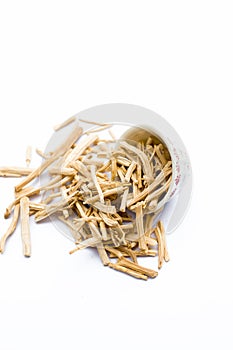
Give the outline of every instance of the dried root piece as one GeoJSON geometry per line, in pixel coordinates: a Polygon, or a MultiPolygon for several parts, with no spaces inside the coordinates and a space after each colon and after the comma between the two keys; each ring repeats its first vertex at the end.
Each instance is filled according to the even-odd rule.
{"type": "Polygon", "coordinates": [[[111,129],[109,129],[108,132],[111,137],[113,141],[116,141],[116,137],[111,129]]]}
{"type": "Polygon", "coordinates": [[[102,235],[102,239],[103,241],[107,241],[108,240],[108,236],[106,226],[104,222],[102,221],[100,221],[100,231],[102,235]]]}
{"type": "Polygon", "coordinates": [[[28,168],[30,164],[31,163],[32,151],[32,147],[30,146],[28,146],[26,150],[26,164],[28,168]]]}
{"type": "Polygon", "coordinates": [[[108,266],[118,271],[123,272],[133,277],[140,279],[147,280],[148,278],[147,276],[141,273],[136,271],[120,265],[118,263],[114,264],[115,263],[110,263],[108,266]]]}
{"type": "Polygon", "coordinates": [[[30,237],[29,218],[29,201],[28,197],[24,197],[20,199],[20,206],[21,226],[21,232],[23,249],[23,253],[25,257],[30,257],[31,255],[31,241],[30,237]]]}
{"type": "Polygon", "coordinates": [[[93,202],[93,207],[97,209],[101,212],[109,214],[115,214],[116,212],[116,208],[115,206],[103,204],[99,202],[95,202],[94,204],[93,202]]]}
{"type": "Polygon", "coordinates": [[[32,173],[34,169],[19,167],[0,167],[0,176],[3,177],[17,177],[26,176],[32,173]]]}
{"type": "Polygon", "coordinates": [[[158,244],[158,267],[160,270],[163,264],[164,256],[164,242],[161,235],[161,232],[158,226],[155,229],[155,233],[158,244]]]}
{"type": "Polygon", "coordinates": [[[111,167],[112,165],[111,174],[111,180],[114,181],[116,177],[117,173],[117,162],[115,158],[112,158],[111,161],[111,167]]]}
{"type": "Polygon", "coordinates": [[[76,175],[77,171],[75,169],[71,168],[59,168],[53,167],[55,168],[51,168],[49,171],[50,174],[53,175],[72,176],[76,175]]]}
{"type": "Polygon", "coordinates": [[[121,202],[120,209],[121,212],[125,212],[126,210],[127,199],[128,197],[129,192],[129,188],[126,188],[123,194],[121,202]]]}
{"type": "Polygon", "coordinates": [[[138,164],[134,161],[133,161],[128,168],[128,169],[125,176],[125,181],[128,182],[129,182],[134,171],[137,165],[138,164]]]}
{"type": "MultiPolygon", "coordinates": [[[[134,260],[132,256],[132,252],[136,257],[153,257],[157,256],[157,252],[156,250],[152,250],[148,249],[145,253],[145,251],[136,250],[132,250],[125,247],[120,246],[120,247],[116,248],[118,249],[122,252],[124,257],[130,257],[132,260],[133,261],[137,263],[138,262],[134,260]],[[124,250],[122,249],[128,249],[128,251],[124,250]]],[[[112,258],[116,257],[115,254],[111,253],[110,253],[109,257],[112,258]]]]}
{"type": "Polygon", "coordinates": [[[48,155],[42,152],[40,149],[36,148],[36,152],[41,158],[46,159],[50,158],[51,156],[52,155],[48,155]]]}
{"type": "MultiPolygon", "coordinates": [[[[66,189],[67,188],[63,185],[61,188],[61,190],[62,198],[66,200],[68,203],[67,197],[68,197],[66,189]]],[[[63,212],[64,217],[66,220],[69,216],[69,212],[68,209],[64,209],[63,212]]]]}
{"type": "Polygon", "coordinates": [[[104,130],[108,129],[112,126],[109,124],[108,124],[92,129],[89,130],[84,133],[85,134],[97,133],[104,130]]]}
{"type": "Polygon", "coordinates": [[[92,237],[90,238],[88,238],[78,244],[75,249],[72,250],[68,253],[72,254],[77,251],[88,247],[94,247],[99,243],[101,242],[100,239],[92,237]]]}
{"type": "Polygon", "coordinates": [[[75,122],[76,118],[77,117],[72,116],[74,117],[71,117],[67,119],[63,122],[54,126],[54,130],[57,131],[61,129],[74,122],[75,122]]]}
{"type": "Polygon", "coordinates": [[[100,185],[97,179],[96,174],[96,168],[93,164],[91,167],[91,176],[94,184],[97,190],[99,197],[100,202],[103,204],[104,204],[104,196],[100,185]]]}
{"type": "Polygon", "coordinates": [[[14,209],[14,213],[11,224],[6,232],[2,237],[0,243],[0,252],[2,253],[4,252],[6,240],[7,240],[9,236],[13,234],[16,228],[19,216],[19,212],[20,206],[21,205],[17,204],[14,209]]]}
{"type": "Polygon", "coordinates": [[[165,262],[168,262],[170,259],[167,247],[165,232],[165,229],[162,221],[160,221],[159,220],[158,225],[161,235],[161,237],[163,241],[164,253],[164,258],[165,262]]]}
{"type": "Polygon", "coordinates": [[[97,247],[97,250],[101,260],[104,266],[105,266],[109,265],[110,261],[110,260],[107,254],[104,246],[103,243],[98,243],[96,247],[97,247]]]}
{"type": "Polygon", "coordinates": [[[124,258],[119,259],[118,264],[125,267],[143,274],[151,278],[155,278],[158,274],[159,273],[151,269],[146,268],[137,264],[137,263],[132,262],[127,259],[123,257],[124,258]]]}
{"type": "Polygon", "coordinates": [[[146,251],[148,248],[145,239],[143,223],[143,215],[142,206],[140,206],[136,208],[136,224],[138,236],[139,248],[146,251]]]}
{"type": "Polygon", "coordinates": [[[102,126],[106,126],[110,124],[95,122],[97,121],[91,121],[79,118],[79,121],[84,123],[93,125],[102,126]]]}
{"type": "Polygon", "coordinates": [[[165,156],[164,149],[163,145],[161,144],[159,144],[159,145],[155,147],[155,151],[158,157],[161,162],[162,165],[165,166],[167,162],[167,160],[165,156]]]}
{"type": "Polygon", "coordinates": [[[130,257],[135,264],[138,264],[137,257],[137,252],[133,250],[128,248],[129,247],[122,246],[118,248],[123,254],[123,256],[127,256],[130,257]]]}

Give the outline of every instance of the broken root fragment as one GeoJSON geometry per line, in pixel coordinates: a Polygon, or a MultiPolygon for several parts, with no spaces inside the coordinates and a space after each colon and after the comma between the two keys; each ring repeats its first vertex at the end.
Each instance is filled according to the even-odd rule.
{"type": "Polygon", "coordinates": [[[21,226],[21,234],[22,238],[23,252],[24,256],[29,257],[31,256],[31,241],[30,236],[29,217],[29,201],[28,197],[24,197],[20,199],[20,206],[21,226]]]}

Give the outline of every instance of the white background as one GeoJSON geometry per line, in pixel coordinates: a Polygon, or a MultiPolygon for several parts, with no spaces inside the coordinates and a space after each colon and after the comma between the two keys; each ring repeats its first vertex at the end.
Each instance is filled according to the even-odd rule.
{"type": "MultiPolygon", "coordinates": [[[[161,271],[157,279],[145,282],[136,280],[102,266],[96,254],[88,250],[70,256],[68,252],[74,245],[49,224],[32,225],[32,258],[23,258],[19,228],[8,242],[5,253],[0,258],[0,345],[2,350],[38,349],[144,349],[148,348],[169,349],[232,349],[233,298],[232,275],[233,260],[232,205],[232,127],[230,123],[233,115],[233,50],[232,46],[233,20],[232,1],[183,0],[169,1],[120,1],[49,1],[0,1],[0,165],[24,165],[25,148],[29,144],[43,149],[52,134],[52,126],[82,110],[98,104],[117,102],[133,103],[152,109],[164,117],[174,126],[186,145],[192,162],[194,177],[193,197],[189,212],[176,232],[167,238],[171,260],[161,271]]],[[[13,197],[13,185],[19,181],[0,178],[0,232],[4,233],[9,223],[3,219],[3,212],[13,197]]],[[[33,157],[33,166],[40,162],[38,156],[33,157]]]]}

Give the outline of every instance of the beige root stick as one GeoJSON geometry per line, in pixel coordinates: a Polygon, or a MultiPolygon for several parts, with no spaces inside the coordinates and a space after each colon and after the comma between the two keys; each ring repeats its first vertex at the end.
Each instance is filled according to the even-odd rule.
{"type": "Polygon", "coordinates": [[[35,170],[27,167],[0,167],[0,176],[12,176],[12,177],[16,176],[17,177],[22,176],[26,176],[30,174],[35,170]]]}
{"type": "Polygon", "coordinates": [[[26,164],[28,168],[30,164],[31,163],[32,151],[32,147],[30,146],[28,146],[26,150],[26,164]]]}
{"type": "Polygon", "coordinates": [[[156,190],[152,193],[148,195],[148,196],[145,200],[146,204],[147,203],[162,195],[163,193],[167,192],[168,189],[170,185],[171,181],[171,176],[170,176],[164,185],[160,188],[156,190]]]}
{"type": "Polygon", "coordinates": [[[50,190],[54,190],[61,187],[62,186],[71,180],[71,178],[70,176],[60,177],[60,175],[58,175],[50,182],[44,185],[40,188],[40,190],[44,190],[46,191],[50,190]],[[61,180],[58,179],[62,178],[61,179],[61,180]]]}
{"type": "Polygon", "coordinates": [[[114,181],[117,175],[117,163],[115,158],[112,158],[111,163],[112,168],[111,171],[111,180],[114,181]]]}
{"type": "Polygon", "coordinates": [[[93,164],[91,167],[91,176],[98,193],[100,202],[103,204],[104,204],[104,196],[101,188],[96,176],[96,168],[93,164]]]}
{"type": "Polygon", "coordinates": [[[23,251],[24,256],[29,257],[31,256],[31,241],[30,236],[29,217],[29,201],[28,197],[22,197],[20,201],[20,208],[21,228],[21,235],[22,239],[23,251]]]}
{"type": "MultiPolygon", "coordinates": [[[[67,200],[68,195],[67,197],[66,187],[63,185],[61,188],[61,192],[63,199],[67,200]]],[[[66,220],[69,216],[69,212],[68,209],[64,209],[63,212],[64,217],[66,220]]]]}
{"type": "Polygon", "coordinates": [[[111,137],[113,141],[116,141],[116,137],[111,128],[110,130],[109,128],[108,132],[111,137]]]}
{"type": "Polygon", "coordinates": [[[110,168],[111,164],[111,160],[109,160],[99,169],[98,170],[99,173],[106,171],[110,168]]]}
{"type": "Polygon", "coordinates": [[[143,274],[149,277],[154,278],[158,275],[158,272],[148,268],[146,268],[135,263],[123,257],[123,258],[118,261],[118,264],[125,267],[143,274]]]}
{"type": "Polygon", "coordinates": [[[95,247],[99,242],[100,244],[100,239],[93,237],[89,237],[91,238],[88,238],[84,240],[78,244],[77,244],[76,248],[75,248],[68,253],[72,254],[73,254],[73,253],[82,249],[84,249],[90,247],[95,247]]]}
{"type": "Polygon", "coordinates": [[[166,165],[167,161],[167,160],[164,154],[164,149],[162,145],[163,144],[159,144],[155,149],[157,155],[163,166],[166,165]]]}
{"type": "Polygon", "coordinates": [[[72,123],[76,120],[76,117],[72,116],[74,117],[71,117],[67,119],[63,122],[54,126],[54,130],[57,131],[63,128],[72,123]]]}
{"type": "Polygon", "coordinates": [[[143,220],[143,215],[142,206],[140,206],[136,208],[136,224],[139,240],[139,248],[142,250],[147,250],[148,248],[146,244],[144,233],[143,220]]]}
{"type": "Polygon", "coordinates": [[[106,125],[94,128],[94,129],[87,130],[84,134],[98,133],[99,132],[110,128],[111,126],[110,124],[106,124],[106,125]]]}
{"type": "Polygon", "coordinates": [[[105,249],[115,257],[119,259],[123,258],[123,255],[121,251],[120,251],[116,248],[111,247],[109,246],[105,246],[105,249]]]}
{"type": "Polygon", "coordinates": [[[140,189],[142,188],[142,184],[141,171],[142,173],[141,165],[139,164],[137,164],[137,173],[138,187],[140,189]]]}
{"type": "Polygon", "coordinates": [[[16,228],[19,216],[19,212],[20,206],[21,205],[17,204],[14,209],[14,213],[11,224],[10,225],[6,232],[2,237],[0,243],[0,252],[2,253],[4,252],[6,240],[7,240],[9,236],[13,234],[16,228]]]}
{"type": "Polygon", "coordinates": [[[110,261],[105,249],[104,245],[102,244],[104,243],[98,243],[96,247],[97,247],[97,250],[101,260],[104,266],[105,266],[109,265],[110,261]]]}
{"type": "Polygon", "coordinates": [[[52,155],[48,155],[42,152],[40,149],[36,148],[36,152],[41,158],[46,159],[50,158],[51,156],[52,155]]]}
{"type": "Polygon", "coordinates": [[[128,168],[127,172],[125,176],[125,181],[129,182],[131,177],[133,173],[136,168],[137,164],[135,161],[133,161],[128,168]]]}
{"type": "Polygon", "coordinates": [[[104,222],[102,220],[99,225],[100,225],[100,233],[101,231],[103,241],[105,241],[109,238],[108,237],[106,226],[104,222]]]}
{"type": "Polygon", "coordinates": [[[162,239],[160,230],[158,226],[155,229],[155,233],[158,244],[158,267],[160,270],[163,264],[164,256],[164,248],[163,239],[162,239]]]}
{"type": "Polygon", "coordinates": [[[122,183],[123,182],[124,184],[125,180],[125,177],[122,171],[123,170],[118,167],[117,170],[118,175],[122,183]]]}
{"type": "MultiPolygon", "coordinates": [[[[130,250],[129,248],[128,252],[127,252],[122,249],[126,247],[121,246],[123,247],[118,247],[119,250],[123,252],[123,256],[126,257],[130,257],[136,264],[137,262],[132,259],[132,255],[131,253],[135,254],[136,257],[153,257],[157,256],[157,251],[155,250],[142,251],[136,250],[130,250]]],[[[110,254],[110,258],[112,258],[116,255],[110,254]]]]}
{"type": "Polygon", "coordinates": [[[110,263],[108,266],[118,271],[123,272],[127,274],[132,276],[133,277],[140,279],[147,280],[148,278],[147,276],[143,274],[130,269],[120,265],[118,263],[114,264],[115,263],[110,263]]]}
{"type": "Polygon", "coordinates": [[[30,209],[35,211],[44,210],[45,208],[45,204],[41,203],[37,203],[29,201],[29,207],[30,209]]]}
{"type": "Polygon", "coordinates": [[[91,121],[80,118],[78,120],[81,122],[88,124],[102,126],[110,125],[109,124],[105,123],[100,123],[95,121],[91,121]]]}
{"type": "Polygon", "coordinates": [[[124,253],[131,258],[134,263],[138,264],[137,257],[137,252],[124,246],[119,247],[118,248],[122,253],[123,251],[123,255],[124,257],[124,253]]]}
{"type": "MultiPolygon", "coordinates": [[[[103,197],[106,198],[112,195],[117,194],[119,195],[120,194],[124,191],[125,188],[123,186],[119,186],[121,187],[118,187],[104,191],[103,193],[103,197]]],[[[95,203],[95,202],[100,200],[100,196],[98,193],[98,195],[85,199],[84,203],[86,204],[90,204],[95,203]]]]}
{"type": "Polygon", "coordinates": [[[52,175],[58,175],[69,176],[73,176],[78,172],[75,169],[71,168],[57,168],[55,167],[51,169],[50,168],[49,173],[52,175]]]}
{"type": "Polygon", "coordinates": [[[165,230],[164,226],[162,221],[159,221],[158,224],[161,234],[162,240],[163,240],[164,250],[164,258],[165,262],[168,262],[170,259],[167,247],[166,239],[165,230]]]}
{"type": "Polygon", "coordinates": [[[5,172],[4,173],[0,173],[0,177],[2,177],[9,178],[7,177],[18,178],[23,176],[19,174],[17,174],[5,172]]]}

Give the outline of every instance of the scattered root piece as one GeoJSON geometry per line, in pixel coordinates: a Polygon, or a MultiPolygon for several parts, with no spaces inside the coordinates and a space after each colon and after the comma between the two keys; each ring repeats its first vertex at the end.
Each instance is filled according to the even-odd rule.
{"type": "Polygon", "coordinates": [[[151,278],[155,278],[158,274],[159,273],[151,269],[146,268],[137,264],[137,263],[132,262],[127,259],[123,257],[124,258],[119,259],[118,264],[125,267],[143,274],[151,278]]]}
{"type": "Polygon", "coordinates": [[[32,151],[32,147],[30,146],[28,146],[26,150],[26,164],[28,168],[30,164],[31,163],[32,151]]]}
{"type": "Polygon", "coordinates": [[[117,263],[113,264],[115,263],[111,263],[108,265],[111,269],[112,268],[118,271],[123,272],[133,277],[140,279],[147,280],[148,278],[147,276],[143,274],[130,269],[120,265],[117,263]]]}
{"type": "Polygon", "coordinates": [[[83,134],[88,134],[86,135],[93,133],[97,133],[104,130],[108,129],[112,126],[109,124],[108,124],[92,129],[88,130],[83,134]]]}
{"type": "Polygon", "coordinates": [[[36,152],[41,158],[46,159],[50,158],[51,156],[52,155],[47,155],[40,150],[41,149],[36,148],[36,152]]]}
{"type": "Polygon", "coordinates": [[[29,201],[28,197],[24,197],[20,199],[20,206],[21,226],[21,233],[23,249],[23,253],[25,257],[30,257],[31,255],[31,241],[30,237],[29,218],[29,201]]]}
{"type": "Polygon", "coordinates": [[[32,173],[34,169],[19,167],[0,167],[0,176],[3,177],[17,177],[26,176],[32,173]]]}
{"type": "Polygon", "coordinates": [[[72,123],[76,120],[76,116],[75,118],[74,116],[69,118],[68,119],[61,123],[54,126],[54,130],[57,131],[63,128],[72,123]]]}
{"type": "Polygon", "coordinates": [[[100,123],[95,121],[91,121],[80,118],[78,120],[81,122],[88,124],[102,126],[110,125],[109,124],[105,123],[100,123]]]}
{"type": "Polygon", "coordinates": [[[0,252],[2,253],[4,252],[6,240],[7,240],[9,236],[13,234],[16,228],[19,216],[20,206],[21,205],[17,204],[14,209],[14,213],[11,224],[10,225],[6,232],[2,237],[0,243],[0,252]]]}
{"type": "Polygon", "coordinates": [[[96,168],[93,164],[91,167],[91,176],[94,184],[97,190],[99,197],[100,202],[103,204],[104,204],[104,196],[100,185],[97,179],[96,174],[96,168]]]}
{"type": "Polygon", "coordinates": [[[97,247],[97,250],[101,260],[104,266],[105,266],[109,265],[110,261],[110,260],[107,254],[104,246],[103,243],[98,243],[96,247],[97,247]]]}
{"type": "Polygon", "coordinates": [[[158,244],[158,267],[160,270],[163,264],[164,256],[164,245],[163,240],[161,234],[161,232],[158,226],[155,229],[155,233],[158,244]]]}
{"type": "Polygon", "coordinates": [[[159,221],[158,224],[159,230],[160,228],[161,237],[163,241],[164,253],[164,258],[165,262],[168,262],[170,259],[167,247],[166,239],[165,230],[164,226],[162,221],[159,221]]]}
{"type": "Polygon", "coordinates": [[[116,137],[111,129],[109,129],[108,132],[111,137],[113,141],[116,141],[116,137]]]}
{"type": "Polygon", "coordinates": [[[138,264],[137,257],[137,252],[133,250],[128,248],[129,247],[122,246],[118,248],[122,253],[123,251],[123,256],[129,256],[135,264],[138,264]],[[125,252],[125,255],[124,254],[125,252]]]}

